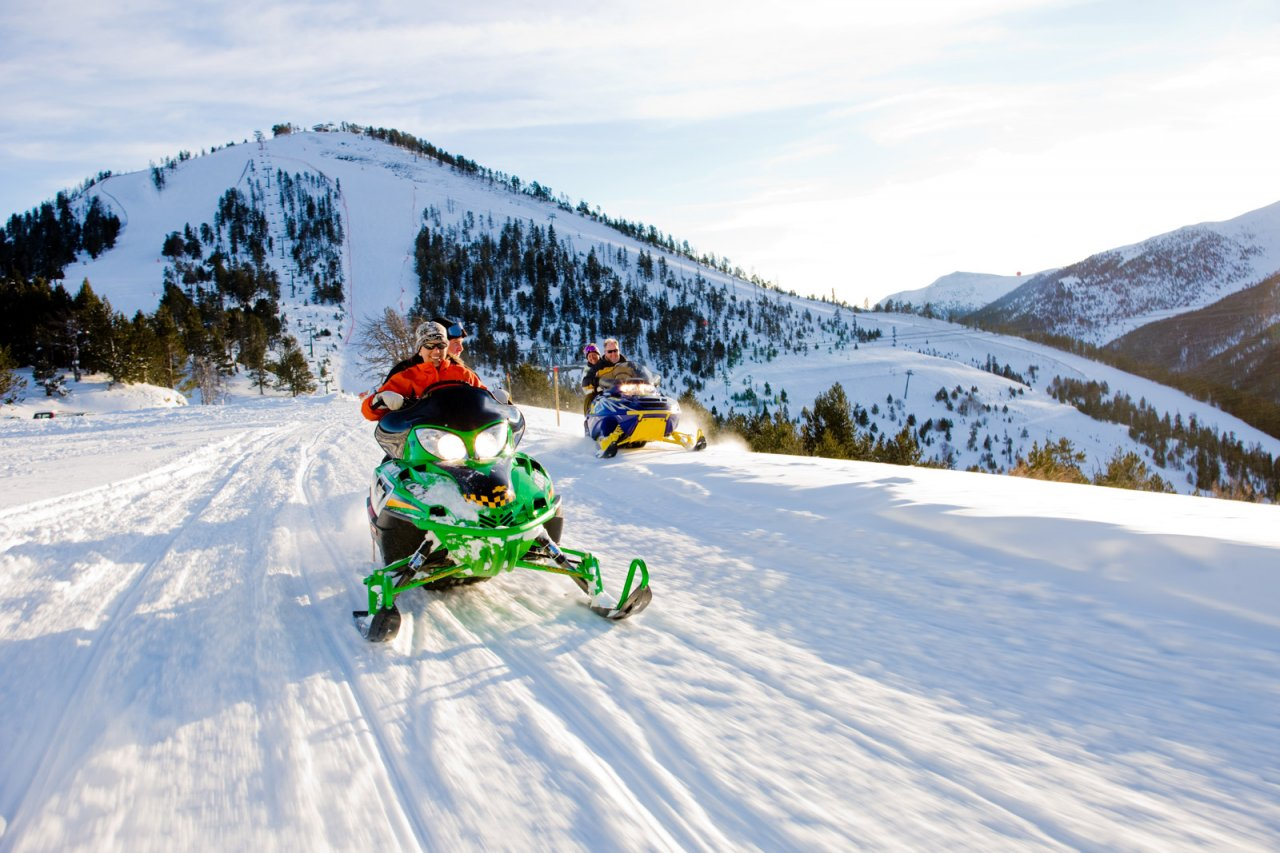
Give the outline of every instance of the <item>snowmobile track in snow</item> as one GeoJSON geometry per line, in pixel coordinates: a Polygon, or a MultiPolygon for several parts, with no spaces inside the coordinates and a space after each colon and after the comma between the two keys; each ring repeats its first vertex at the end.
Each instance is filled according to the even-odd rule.
{"type": "MultiPolygon", "coordinates": [[[[348,619],[331,619],[333,607],[317,606],[306,609],[312,616],[312,633],[322,638],[331,659],[343,675],[345,691],[353,715],[363,719],[372,748],[369,752],[378,756],[401,817],[419,849],[439,849],[441,843],[423,822],[408,780],[411,776],[401,765],[402,761],[383,728],[376,704],[365,694],[352,663],[350,651],[354,645],[368,654],[390,654],[394,645],[370,646],[350,627],[348,619]],[[360,644],[348,642],[344,646],[338,642],[336,632],[344,630],[360,644]]],[[[344,572],[355,573],[353,569],[338,551],[332,540],[332,532],[318,514],[317,507],[321,504],[311,486],[311,476],[320,463],[315,451],[326,433],[321,431],[303,451],[294,486],[303,498],[312,533],[326,554],[328,573],[338,578],[340,589],[345,578],[344,572]]],[[[298,568],[311,601],[318,605],[326,600],[319,596],[317,587],[312,578],[313,563],[303,559],[298,568]]]]}
{"type": "MultiPolygon", "coordinates": [[[[729,849],[734,846],[707,816],[693,791],[652,753],[652,739],[664,739],[660,728],[636,719],[610,698],[610,684],[616,685],[618,673],[610,672],[606,678],[594,675],[569,651],[549,659],[545,650],[532,648],[528,642],[506,636],[486,626],[469,632],[505,669],[518,673],[537,709],[559,708],[555,717],[582,747],[582,759],[618,808],[629,808],[633,815],[642,815],[652,837],[675,849],[729,849]],[[580,675],[581,686],[568,686],[569,675],[580,675]],[[589,707],[582,702],[588,693],[593,701],[589,707]]],[[[636,624],[596,626],[593,620],[574,621],[567,630],[583,632],[583,642],[598,631],[623,630],[633,634],[644,630],[636,624]]],[[[516,603],[540,619],[548,616],[520,599],[516,603]]],[[[628,639],[641,644],[639,636],[628,639]]]]}
{"type": "MultiPolygon", "coordinates": [[[[151,554],[134,573],[123,590],[100,618],[106,626],[95,636],[91,650],[70,680],[70,698],[60,703],[58,713],[48,729],[48,747],[5,831],[14,839],[22,836],[25,823],[30,819],[31,803],[44,804],[78,754],[72,745],[79,742],[74,735],[95,728],[88,722],[97,715],[93,698],[112,669],[102,665],[107,655],[120,653],[116,640],[129,615],[137,609],[157,568],[168,560],[176,543],[189,533],[190,526],[220,498],[251,456],[261,451],[248,441],[234,442],[238,456],[230,461],[221,455],[232,441],[210,449],[209,456],[221,462],[201,468],[201,475],[209,475],[184,509],[167,508],[167,515],[184,517],[166,533],[160,549],[148,541],[123,549],[126,555],[136,550],[151,554]]],[[[184,461],[111,485],[93,488],[82,494],[26,506],[0,515],[5,523],[21,517],[27,526],[40,516],[60,518],[63,527],[76,526],[83,530],[83,515],[67,513],[68,505],[77,509],[102,506],[105,494],[119,500],[121,487],[140,498],[164,503],[169,493],[154,487],[170,480],[176,470],[191,470],[191,461],[184,461]]],[[[188,478],[183,485],[189,489],[194,483],[188,478]]]]}
{"type": "MultiPolygon", "coordinates": [[[[597,781],[594,790],[610,809],[627,813],[646,828],[646,838],[672,849],[705,849],[705,835],[686,830],[690,821],[671,805],[671,787],[685,793],[678,780],[671,778],[659,785],[654,776],[667,776],[662,768],[650,767],[642,773],[634,751],[621,745],[637,740],[645,727],[614,708],[605,709],[598,700],[601,688],[594,684],[589,691],[598,698],[591,707],[583,707],[583,692],[562,687],[563,678],[547,660],[545,652],[525,652],[522,643],[488,627],[492,623],[475,620],[483,626],[469,627],[452,608],[441,608],[455,631],[475,644],[477,651],[498,670],[512,673],[520,687],[521,699],[550,736],[576,744],[575,756],[585,775],[597,781]],[[663,814],[654,813],[661,806],[663,814]]],[[[548,615],[518,600],[515,604],[541,620],[548,615]]],[[[584,621],[569,628],[586,633],[596,626],[584,621]]],[[[691,795],[679,806],[697,811],[696,802],[691,795]]],[[[707,822],[700,829],[714,838],[717,831],[707,822]]],[[[585,671],[572,662],[572,653],[556,656],[556,661],[569,656],[571,665],[585,675],[585,671]]]]}

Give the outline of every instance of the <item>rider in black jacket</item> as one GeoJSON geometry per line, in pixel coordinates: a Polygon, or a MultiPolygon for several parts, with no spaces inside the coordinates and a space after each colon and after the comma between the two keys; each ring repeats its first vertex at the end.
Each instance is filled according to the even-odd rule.
{"type": "Polygon", "coordinates": [[[598,394],[597,381],[597,376],[600,371],[623,363],[627,363],[627,359],[621,354],[617,339],[609,338],[604,341],[604,356],[588,369],[582,381],[584,392],[588,395],[584,405],[584,414],[590,407],[591,403],[598,394]]]}

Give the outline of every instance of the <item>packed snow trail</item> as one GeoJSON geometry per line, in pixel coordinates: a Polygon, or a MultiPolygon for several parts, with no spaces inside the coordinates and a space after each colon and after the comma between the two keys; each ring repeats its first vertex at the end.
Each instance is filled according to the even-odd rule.
{"type": "Polygon", "coordinates": [[[573,418],[530,409],[525,448],[547,465],[565,499],[565,543],[595,552],[614,586],[634,555],[649,561],[656,599],[646,612],[621,624],[599,619],[567,578],[524,572],[450,591],[405,594],[401,634],[388,645],[366,644],[349,623],[372,558],[363,505],[368,475],[381,454],[348,397],[0,424],[6,490],[0,506],[0,767],[0,849],[798,849],[885,846],[925,849],[1191,848],[1274,849],[1280,842],[1280,740],[1274,710],[1280,676],[1278,508],[982,476],[749,454],[722,444],[699,454],[647,449],[597,461],[573,418]]]}

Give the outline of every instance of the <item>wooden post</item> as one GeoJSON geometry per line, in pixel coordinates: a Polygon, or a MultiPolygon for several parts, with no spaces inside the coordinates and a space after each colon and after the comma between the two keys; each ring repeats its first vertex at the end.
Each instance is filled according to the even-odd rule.
{"type": "Polygon", "coordinates": [[[556,413],[556,421],[558,428],[560,425],[560,414],[559,391],[559,367],[554,365],[553,370],[554,398],[556,413]]]}

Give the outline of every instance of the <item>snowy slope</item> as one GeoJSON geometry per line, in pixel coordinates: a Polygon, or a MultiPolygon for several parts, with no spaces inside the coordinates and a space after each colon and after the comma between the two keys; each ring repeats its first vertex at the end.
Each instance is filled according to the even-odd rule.
{"type": "MultiPolygon", "coordinates": [[[[925,446],[926,456],[937,458],[950,451],[958,468],[985,467],[983,446],[989,438],[995,447],[1011,446],[1014,458],[1027,455],[1033,444],[1066,438],[1089,458],[1081,468],[1088,476],[1104,469],[1116,448],[1150,458],[1150,450],[1131,438],[1126,427],[1094,420],[1070,406],[1061,404],[1044,390],[1054,377],[1107,383],[1113,393],[1122,392],[1161,411],[1195,418],[1224,435],[1232,434],[1247,447],[1258,446],[1271,456],[1280,456],[1280,441],[1232,416],[1173,389],[1098,362],[1015,337],[995,334],[908,314],[858,314],[859,327],[880,330],[882,337],[853,349],[818,339],[803,359],[784,358],[765,364],[744,364],[728,374],[726,384],[708,387],[706,396],[723,410],[748,387],[762,398],[766,387],[777,397],[786,390],[792,416],[835,382],[841,382],[850,400],[869,410],[878,407],[871,420],[883,435],[893,436],[913,414],[917,424],[946,417],[955,423],[952,442],[925,446]],[[969,411],[935,400],[938,390],[958,388],[975,403],[969,411]],[[1024,378],[1027,385],[981,369],[990,358],[1024,378]]],[[[1152,468],[1183,494],[1195,491],[1184,468],[1152,468]]],[[[996,450],[996,462],[1006,469],[1012,465],[996,450]]]]}
{"type": "Polygon", "coordinates": [[[588,612],[577,589],[562,578],[520,573],[454,592],[406,594],[402,633],[389,647],[363,643],[348,622],[372,558],[362,510],[367,473],[381,455],[348,395],[1,423],[0,592],[0,846],[7,850],[290,849],[1182,849],[1270,850],[1280,846],[1280,736],[1274,716],[1280,672],[1280,508],[959,473],[751,454],[720,444],[701,454],[644,450],[596,461],[573,420],[531,409],[525,447],[547,465],[566,501],[566,542],[595,551],[614,580],[631,556],[644,556],[653,571],[654,605],[631,621],[611,625],[588,612]]]}
{"type": "MultiPolygon", "coordinates": [[[[348,298],[340,319],[292,306],[294,332],[308,320],[332,323],[336,337],[331,357],[342,389],[356,391],[369,384],[342,347],[361,318],[379,316],[387,306],[407,313],[416,297],[418,285],[413,258],[414,240],[424,222],[424,210],[435,208],[445,226],[460,224],[469,213],[487,224],[491,218],[499,229],[506,218],[554,225],[558,236],[583,252],[626,246],[634,255],[640,246],[611,227],[493,183],[456,172],[446,165],[370,137],[346,132],[289,134],[227,147],[180,163],[166,172],[165,189],[157,190],[148,171],[113,176],[90,188],[124,223],[115,248],[98,257],[68,267],[64,277],[73,291],[87,277],[97,293],[108,296],[114,309],[131,316],[136,310],[153,311],[159,299],[164,259],[160,253],[166,234],[211,220],[219,198],[233,186],[248,194],[250,182],[282,170],[289,174],[316,175],[340,190],[345,238],[344,256],[348,298]]],[[[729,282],[729,277],[680,257],[668,256],[670,267],[691,277],[699,273],[716,282],[729,282]]],[[[272,222],[277,245],[286,242],[279,221],[272,222]]],[[[741,281],[733,285],[744,295],[755,288],[741,281]]]]}

